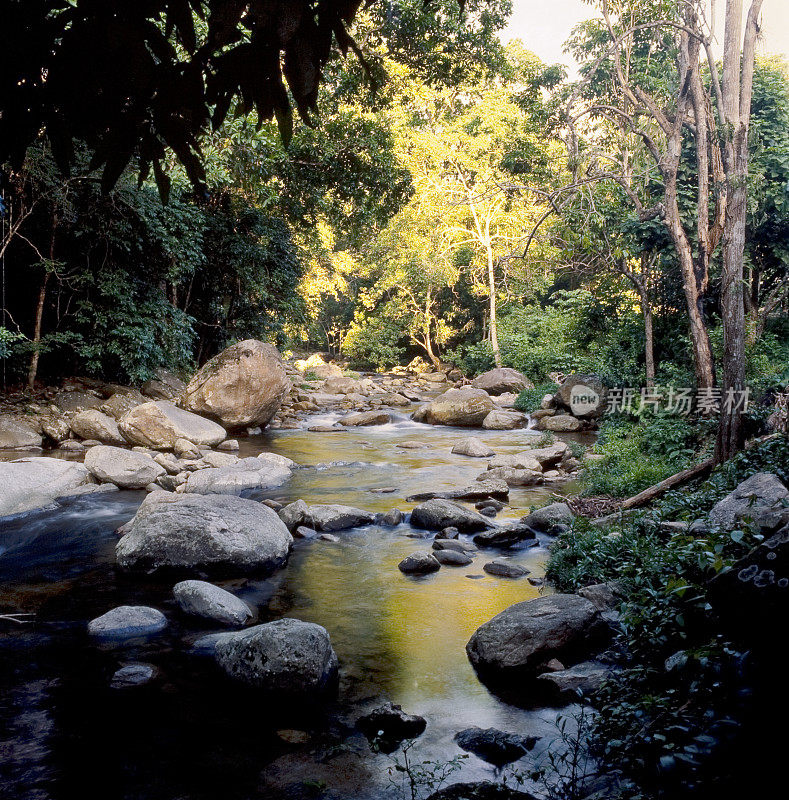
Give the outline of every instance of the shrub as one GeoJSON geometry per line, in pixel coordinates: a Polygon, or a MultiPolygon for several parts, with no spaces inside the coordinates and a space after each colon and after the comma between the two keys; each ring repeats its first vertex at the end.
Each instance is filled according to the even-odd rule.
{"type": "Polygon", "coordinates": [[[515,402],[515,408],[520,411],[525,412],[530,412],[539,408],[540,404],[544,395],[549,394],[555,394],[557,386],[553,383],[544,383],[529,389],[524,389],[518,396],[515,402]]]}

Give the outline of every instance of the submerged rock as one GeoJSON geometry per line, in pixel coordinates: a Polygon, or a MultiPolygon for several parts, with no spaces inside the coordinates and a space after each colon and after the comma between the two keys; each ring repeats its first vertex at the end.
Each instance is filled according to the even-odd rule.
{"type": "Polygon", "coordinates": [[[255,457],[251,457],[238,460],[234,463],[219,467],[201,469],[190,474],[186,481],[184,492],[190,494],[238,494],[245,490],[274,488],[282,485],[292,476],[289,468],[261,460],[255,457]]]}
{"type": "Polygon", "coordinates": [[[537,680],[540,688],[547,692],[553,699],[568,703],[577,701],[580,697],[589,696],[598,690],[611,675],[612,671],[610,667],[597,661],[585,661],[567,669],[546,672],[538,676],[537,680]]]}
{"type": "Polygon", "coordinates": [[[490,575],[515,579],[524,577],[531,571],[517,564],[513,564],[503,561],[492,561],[483,565],[483,570],[490,575]]]}
{"type": "Polygon", "coordinates": [[[473,560],[466,550],[461,551],[450,549],[438,549],[434,551],[433,556],[439,563],[445,566],[466,566],[472,563],[473,560]]]}
{"type": "Polygon", "coordinates": [[[166,616],[156,609],[144,606],[130,606],[126,605],[115,608],[92,620],[88,624],[88,632],[94,636],[110,638],[131,638],[156,633],[164,629],[167,625],[166,616]]]}
{"type": "Polygon", "coordinates": [[[376,741],[384,752],[389,752],[405,739],[412,739],[419,736],[425,731],[427,723],[424,717],[405,713],[400,705],[388,702],[357,719],[357,726],[370,741],[376,741]]]}
{"type": "Polygon", "coordinates": [[[46,506],[53,502],[56,498],[74,493],[91,481],[90,474],[84,465],[74,462],[40,456],[0,463],[0,484],[3,488],[0,494],[0,517],[21,513],[46,506]]]}
{"type": "Polygon", "coordinates": [[[565,664],[574,662],[588,654],[593,645],[599,642],[607,631],[599,612],[591,602],[577,595],[554,594],[514,604],[478,628],[469,641],[466,648],[468,657],[482,679],[493,682],[516,683],[537,675],[542,665],[555,658],[565,664]]]}
{"type": "Polygon", "coordinates": [[[504,482],[510,487],[514,487],[538,485],[544,483],[544,477],[542,472],[529,469],[523,469],[508,467],[496,467],[480,475],[477,480],[482,481],[487,481],[494,480],[504,482]]]}
{"type": "Polygon", "coordinates": [[[411,514],[411,523],[413,527],[437,531],[449,527],[455,527],[461,532],[471,532],[485,530],[493,526],[490,520],[475,511],[445,499],[431,499],[415,507],[411,514]]]}
{"type": "Polygon", "coordinates": [[[419,551],[411,554],[402,560],[398,565],[399,570],[406,574],[427,574],[440,570],[440,562],[434,557],[433,553],[419,551]]]}
{"type": "Polygon", "coordinates": [[[284,563],[293,540],[288,530],[274,511],[260,503],[232,496],[216,495],[181,495],[155,491],[146,497],[115,548],[118,565],[125,570],[147,572],[166,570],[197,569],[240,572],[270,570],[284,563]]]}
{"type": "Polygon", "coordinates": [[[141,489],[154,482],[166,473],[165,469],[146,454],[108,445],[98,445],[89,449],[85,457],[85,466],[92,475],[100,481],[113,483],[120,488],[131,489],[141,489]]]}
{"type": "Polygon", "coordinates": [[[113,675],[110,684],[110,688],[119,689],[132,688],[150,683],[156,676],[158,671],[152,664],[144,663],[128,664],[118,669],[113,675]]]}
{"type": "Polygon", "coordinates": [[[228,676],[239,682],[269,692],[278,699],[303,700],[309,701],[327,693],[335,687],[338,667],[338,660],[326,630],[321,626],[291,618],[285,618],[250,628],[244,631],[225,635],[216,641],[214,651],[215,660],[228,676]]]}
{"type": "Polygon", "coordinates": [[[229,429],[267,425],[274,416],[292,387],[279,353],[272,345],[251,338],[233,345],[212,358],[192,377],[183,393],[181,404],[188,410],[215,419],[229,429]]]}
{"type": "Polygon", "coordinates": [[[473,753],[485,761],[499,767],[506,765],[521,758],[528,752],[533,749],[540,737],[532,736],[525,737],[505,732],[494,728],[482,729],[478,727],[470,727],[459,732],[455,735],[454,739],[462,749],[473,753]]]}
{"type": "Polygon", "coordinates": [[[339,420],[340,424],[347,427],[371,426],[388,424],[392,419],[390,413],[383,411],[368,411],[349,414],[339,420]]]}
{"type": "Polygon", "coordinates": [[[223,625],[238,626],[243,625],[250,621],[254,615],[249,606],[239,598],[227,591],[206,581],[196,580],[186,580],[176,584],[173,589],[174,598],[184,613],[214,621],[223,625]]]}
{"type": "Polygon", "coordinates": [[[474,543],[482,547],[506,548],[527,542],[537,545],[536,534],[529,527],[520,523],[510,523],[500,526],[491,528],[490,530],[479,533],[474,536],[474,543]]]}

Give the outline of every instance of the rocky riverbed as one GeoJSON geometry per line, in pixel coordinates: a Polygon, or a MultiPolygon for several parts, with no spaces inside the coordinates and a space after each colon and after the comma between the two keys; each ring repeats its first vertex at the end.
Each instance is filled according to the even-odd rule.
{"type": "MultiPolygon", "coordinates": [[[[7,769],[0,785],[15,798],[65,798],[106,788],[123,798],[280,797],[398,797],[387,775],[392,756],[370,747],[361,717],[386,703],[400,704],[408,727],[411,714],[426,721],[415,750],[419,757],[447,761],[464,752],[455,737],[470,728],[491,729],[530,742],[513,759],[524,767],[542,761],[557,739],[556,719],[566,711],[567,694],[553,689],[538,702],[514,702],[488,680],[465,649],[474,632],[508,607],[551,593],[542,580],[546,548],[567,511],[528,513],[573,489],[567,475],[578,466],[564,441],[545,442],[529,427],[472,429],[415,422],[411,413],[447,390],[447,380],[371,376],[361,398],[307,390],[309,402],[292,398],[264,430],[241,430],[231,453],[225,436],[186,452],[109,444],[83,444],[83,450],[47,451],[87,473],[84,482],[0,522],[0,612],[18,615],[2,620],[2,718],[7,769]],[[349,412],[382,414],[373,424],[342,424],[349,412]],[[412,558],[431,563],[428,571],[402,568],[412,558]]],[[[496,779],[495,760],[471,754],[453,780],[496,779]]],[[[41,452],[6,451],[2,458],[41,457],[41,452]]],[[[579,597],[584,613],[597,625],[599,612],[579,597]]],[[[506,410],[506,399],[489,401],[493,410],[506,410]]]]}

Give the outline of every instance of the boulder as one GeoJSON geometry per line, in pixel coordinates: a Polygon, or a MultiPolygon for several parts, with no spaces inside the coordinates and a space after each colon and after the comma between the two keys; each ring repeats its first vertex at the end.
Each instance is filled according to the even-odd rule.
{"type": "Polygon", "coordinates": [[[173,589],[174,598],[184,613],[213,621],[223,625],[234,626],[244,625],[253,618],[253,613],[249,606],[233,594],[213,584],[199,580],[186,580],[176,584],[173,589]]]}
{"type": "Polygon", "coordinates": [[[488,394],[484,390],[471,387],[456,389],[450,389],[420,409],[420,418],[416,420],[436,425],[449,425],[463,427],[480,427],[487,416],[494,408],[493,402],[488,394]]]}
{"type": "Polygon", "coordinates": [[[113,393],[109,398],[102,403],[100,410],[107,415],[118,421],[127,413],[137,406],[147,401],[146,399],[139,391],[131,390],[113,393]]]}
{"type": "Polygon", "coordinates": [[[155,369],[155,377],[145,382],[142,387],[142,393],[148,397],[156,400],[177,401],[181,396],[186,386],[184,382],[169,370],[162,368],[155,369]]]}
{"type": "Polygon", "coordinates": [[[221,494],[228,495],[239,494],[245,490],[274,488],[283,485],[291,476],[291,471],[286,467],[264,461],[254,457],[248,457],[220,467],[212,467],[195,471],[189,474],[183,492],[190,494],[221,494]]]}
{"type": "Polygon", "coordinates": [[[505,561],[492,561],[483,565],[483,570],[490,575],[515,579],[523,577],[529,574],[530,570],[516,564],[509,563],[505,561]]]}
{"type": "Polygon", "coordinates": [[[67,412],[75,412],[87,409],[99,409],[104,402],[94,394],[78,391],[65,391],[57,394],[54,399],[54,404],[60,411],[67,412]]]}
{"type": "Polygon", "coordinates": [[[111,678],[110,687],[114,689],[127,689],[144,685],[151,682],[157,675],[158,671],[154,665],[148,663],[140,662],[125,665],[117,670],[111,678]]]}
{"type": "Polygon", "coordinates": [[[389,752],[405,739],[412,739],[418,737],[425,731],[427,723],[423,717],[405,713],[400,705],[388,702],[357,719],[357,726],[371,742],[375,741],[385,752],[389,752]]]}
{"type": "Polygon", "coordinates": [[[728,495],[716,504],[710,512],[709,519],[712,524],[726,529],[732,529],[749,521],[758,529],[770,532],[789,522],[789,508],[783,503],[789,499],[789,491],[776,475],[770,473],[756,473],[741,483],[728,495]]]}
{"type": "Polygon", "coordinates": [[[536,532],[555,535],[559,533],[572,523],[574,516],[568,505],[562,502],[555,502],[536,510],[521,518],[521,522],[536,532]]]}
{"type": "Polygon", "coordinates": [[[168,401],[152,401],[137,406],[122,417],[118,424],[121,432],[126,439],[135,444],[159,450],[172,450],[177,439],[185,439],[195,444],[213,447],[226,438],[226,430],[216,423],[178,407],[168,401]]]}
{"type": "Polygon", "coordinates": [[[93,636],[118,639],[149,635],[163,630],[167,625],[166,617],[156,609],[144,606],[127,606],[116,607],[88,623],[88,632],[93,636]]]}
{"type": "Polygon", "coordinates": [[[306,521],[308,513],[308,507],[304,499],[300,499],[283,507],[277,513],[282,521],[291,532],[301,525],[306,521]]]}
{"type": "Polygon", "coordinates": [[[8,462],[0,461],[0,484],[4,488],[0,494],[0,517],[25,512],[51,504],[56,498],[74,493],[91,481],[90,474],[83,464],[64,460],[40,456],[21,459],[8,462]]]}
{"type": "Polygon", "coordinates": [[[0,414],[0,449],[32,449],[42,447],[42,437],[35,424],[31,421],[19,419],[8,414],[0,414]]]}
{"type": "Polygon", "coordinates": [[[376,524],[383,525],[389,527],[395,527],[399,525],[403,522],[403,514],[398,508],[394,508],[383,514],[376,515],[376,524]]]}
{"type": "Polygon", "coordinates": [[[466,566],[472,563],[473,559],[467,552],[449,549],[438,549],[434,551],[433,556],[441,565],[448,566],[466,566]]]}
{"type": "Polygon", "coordinates": [[[85,456],[85,466],[94,477],[101,482],[108,482],[125,489],[141,489],[154,482],[167,471],[146,454],[108,445],[98,445],[89,449],[85,456]]]}
{"type": "Polygon", "coordinates": [[[71,419],[70,426],[72,432],[82,439],[96,440],[105,444],[118,445],[123,445],[127,443],[120,431],[117,422],[114,418],[95,409],[91,409],[79,412],[71,419]]]}
{"type": "Polygon", "coordinates": [[[465,553],[476,553],[476,548],[474,545],[462,540],[455,538],[437,538],[432,541],[432,548],[434,551],[449,550],[465,553]]]}
{"type": "Polygon", "coordinates": [[[482,425],[483,429],[498,430],[509,430],[526,427],[528,424],[528,416],[516,411],[507,411],[495,409],[484,418],[482,425]]]}
{"type": "Polygon", "coordinates": [[[440,570],[440,563],[431,552],[417,551],[402,559],[398,565],[399,570],[406,574],[427,574],[440,570]]]}
{"type": "Polygon", "coordinates": [[[339,365],[331,363],[333,364],[325,364],[315,365],[311,370],[315,375],[316,379],[323,380],[333,377],[343,377],[343,370],[339,365]]]}
{"type": "Polygon", "coordinates": [[[468,437],[457,442],[450,452],[455,454],[478,458],[482,458],[489,457],[494,455],[494,451],[480,439],[476,437],[468,437]]]}
{"type": "Polygon", "coordinates": [[[278,699],[310,701],[326,694],[336,685],[338,662],[327,631],[319,625],[290,618],[283,618],[236,633],[226,635],[217,641],[214,648],[214,657],[226,674],[234,680],[265,691],[278,699]]]}
{"type": "Polygon", "coordinates": [[[485,481],[480,477],[477,484],[462,489],[439,492],[424,492],[408,496],[407,501],[423,501],[437,498],[444,499],[453,499],[474,500],[496,498],[507,499],[509,492],[509,488],[505,482],[500,480],[488,480],[485,474],[485,481]]]}
{"type": "Polygon", "coordinates": [[[565,664],[577,661],[589,653],[591,648],[601,639],[606,629],[599,612],[591,602],[577,595],[554,594],[514,604],[477,629],[466,646],[467,654],[473,666],[483,680],[495,683],[516,683],[525,678],[537,677],[543,664],[555,658],[565,664]]]}
{"type": "Polygon", "coordinates": [[[542,417],[538,420],[537,429],[554,432],[575,432],[583,429],[584,424],[580,418],[567,414],[558,414],[560,415],[546,416],[542,417]]]}
{"type": "Polygon", "coordinates": [[[328,378],[325,382],[323,388],[323,392],[330,395],[338,395],[360,393],[361,387],[358,381],[349,377],[338,376],[328,378]]]}
{"type": "Polygon", "coordinates": [[[540,737],[530,736],[526,737],[501,731],[493,728],[483,729],[476,727],[470,727],[457,733],[454,738],[461,749],[473,753],[483,760],[498,767],[511,763],[523,757],[528,752],[532,750],[540,737]]]}
{"type": "Polygon", "coordinates": [[[568,703],[578,701],[579,696],[587,697],[598,691],[606,680],[612,675],[611,667],[596,661],[585,661],[567,669],[546,672],[538,676],[537,681],[540,689],[556,700],[568,703]]]}
{"type": "Polygon", "coordinates": [[[491,470],[501,468],[522,469],[526,469],[538,472],[542,471],[541,463],[532,455],[532,451],[527,450],[518,453],[505,455],[499,455],[491,459],[488,463],[488,469],[491,470]]]}
{"type": "Polygon", "coordinates": [[[518,393],[528,388],[533,388],[533,384],[526,376],[514,369],[506,367],[499,367],[483,373],[472,380],[471,386],[482,389],[492,395],[500,395],[506,393],[518,393]]]}
{"type": "Polygon", "coordinates": [[[233,496],[180,494],[156,491],[146,497],[116,547],[117,562],[122,569],[148,573],[165,570],[203,570],[245,572],[270,570],[281,565],[286,560],[292,541],[291,535],[276,513],[263,504],[233,496]]]}
{"type": "Polygon", "coordinates": [[[71,430],[67,416],[55,416],[43,420],[41,426],[42,433],[54,443],[59,444],[65,441],[69,438],[71,430]]]}
{"type": "Polygon", "coordinates": [[[388,424],[391,420],[391,415],[385,411],[369,411],[349,414],[339,420],[340,424],[347,427],[370,426],[388,424]]]}
{"type": "Polygon", "coordinates": [[[474,535],[474,543],[482,547],[507,548],[524,543],[529,542],[529,546],[534,546],[538,544],[535,533],[525,525],[518,523],[511,523],[474,535]]]}
{"type": "Polygon", "coordinates": [[[615,582],[610,582],[606,583],[592,584],[578,590],[578,594],[593,603],[596,608],[602,612],[615,610],[619,604],[617,594],[619,590],[615,582]]]}
{"type": "Polygon", "coordinates": [[[569,446],[563,442],[557,442],[546,447],[529,450],[525,454],[537,461],[544,471],[557,466],[570,454],[569,446]]]}
{"type": "Polygon", "coordinates": [[[292,388],[279,353],[272,345],[252,339],[248,339],[231,346],[212,358],[190,380],[182,396],[181,404],[185,409],[214,419],[230,429],[268,425],[292,388]]]}
{"type": "MultiPolygon", "coordinates": [[[[554,398],[555,404],[568,409],[573,416],[585,419],[594,419],[601,416],[607,408],[607,388],[597,376],[586,374],[572,374],[563,381],[554,398]]],[[[559,428],[544,428],[548,430],[562,430],[559,428]]]]}
{"type": "Polygon", "coordinates": [[[495,401],[496,405],[502,408],[514,408],[516,402],[519,394],[513,393],[504,393],[496,396],[495,401]]]}
{"type": "Polygon", "coordinates": [[[354,507],[337,504],[318,504],[309,506],[305,520],[318,531],[331,532],[375,523],[375,514],[354,507]]]}
{"type": "Polygon", "coordinates": [[[498,467],[489,470],[489,471],[478,476],[477,480],[482,481],[488,481],[492,480],[504,482],[510,487],[516,487],[538,485],[543,483],[544,479],[542,472],[524,468],[523,469],[508,467],[498,467]]]}
{"type": "Polygon", "coordinates": [[[411,514],[411,525],[417,528],[438,531],[448,527],[454,527],[463,533],[485,530],[492,527],[493,523],[489,520],[475,511],[445,499],[431,499],[415,507],[411,514]]]}

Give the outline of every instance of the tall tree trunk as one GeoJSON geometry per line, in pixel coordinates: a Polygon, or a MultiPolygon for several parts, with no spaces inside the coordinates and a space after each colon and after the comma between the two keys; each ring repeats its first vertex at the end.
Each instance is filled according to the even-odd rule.
{"type": "Polygon", "coordinates": [[[655,371],[653,321],[653,314],[651,304],[648,296],[645,291],[641,298],[641,304],[644,321],[645,341],[645,357],[646,387],[650,389],[655,387],[655,371]]]}
{"type": "MultiPolygon", "coordinates": [[[[42,333],[43,317],[47,289],[51,274],[48,264],[44,264],[45,271],[40,285],[35,314],[33,342],[33,350],[30,361],[27,379],[27,384],[30,391],[34,390],[40,358],[40,345],[42,333]]],[[[48,257],[50,262],[54,262],[57,221],[57,215],[53,213],[48,257]]]]}
{"type": "Polygon", "coordinates": [[[502,367],[502,362],[498,338],[496,304],[495,275],[493,252],[489,243],[486,248],[488,271],[489,308],[490,318],[489,326],[491,346],[496,367],[502,367]]]}
{"type": "Polygon", "coordinates": [[[758,19],[762,0],[753,0],[749,10],[741,53],[743,0],[727,0],[724,45],[722,96],[725,139],[723,157],[726,176],[726,214],[723,249],[721,309],[724,336],[722,400],[715,454],[718,463],[729,459],[742,447],[744,439],[742,415],[745,386],[745,310],[743,294],[745,229],[747,208],[748,138],[755,57],[755,45],[759,27],[758,19]]]}
{"type": "Polygon", "coordinates": [[[440,368],[440,361],[433,351],[431,336],[431,316],[430,312],[431,302],[431,289],[428,287],[425,307],[423,329],[423,345],[430,360],[436,368],[440,368]]]}

